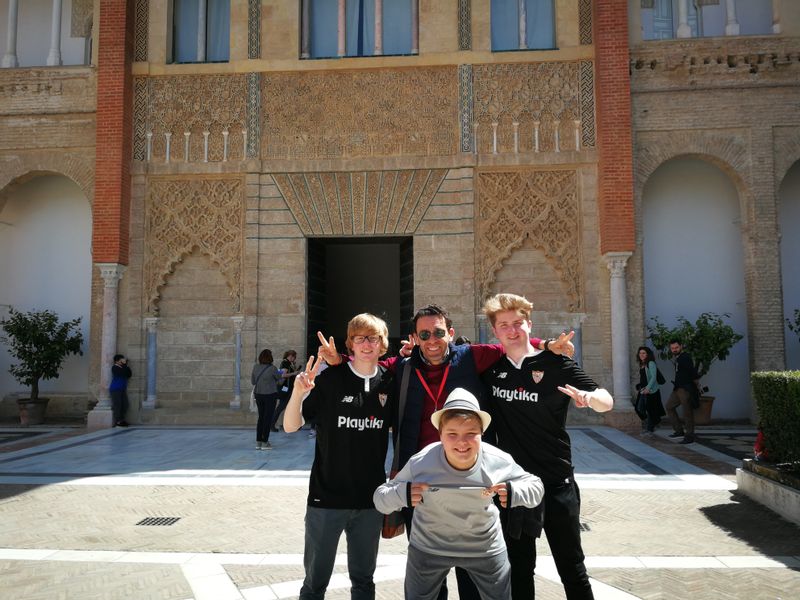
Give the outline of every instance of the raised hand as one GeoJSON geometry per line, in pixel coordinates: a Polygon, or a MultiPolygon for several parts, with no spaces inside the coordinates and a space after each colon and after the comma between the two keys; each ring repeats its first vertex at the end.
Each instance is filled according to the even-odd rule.
{"type": "Polygon", "coordinates": [[[399,353],[401,357],[407,357],[411,355],[415,343],[413,334],[409,334],[408,339],[401,342],[401,347],[399,353]]]}
{"type": "Polygon", "coordinates": [[[590,392],[580,390],[571,385],[567,384],[563,387],[559,386],[558,390],[574,399],[575,405],[578,408],[590,407],[589,399],[588,395],[590,392]]]}
{"type": "Polygon", "coordinates": [[[565,355],[571,358],[574,356],[575,348],[571,340],[572,340],[575,334],[574,330],[567,333],[563,332],[553,341],[548,344],[548,350],[559,355],[565,355]]]}
{"type": "Polygon", "coordinates": [[[318,356],[331,366],[338,365],[341,361],[341,356],[338,354],[333,336],[332,336],[327,340],[320,330],[317,335],[321,345],[318,350],[318,356]]]}
{"type": "Polygon", "coordinates": [[[319,367],[322,361],[320,356],[315,359],[314,355],[310,356],[305,370],[296,377],[295,388],[304,394],[315,387],[315,380],[319,372],[319,367]]]}

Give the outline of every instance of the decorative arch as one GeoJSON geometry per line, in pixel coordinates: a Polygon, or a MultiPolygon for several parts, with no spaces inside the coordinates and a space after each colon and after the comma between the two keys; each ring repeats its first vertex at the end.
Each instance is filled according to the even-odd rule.
{"type": "Polygon", "coordinates": [[[784,180],[789,171],[796,162],[800,160],[800,127],[778,127],[774,129],[774,164],[776,187],[776,192],[784,180]]]}
{"type": "Polygon", "coordinates": [[[185,257],[197,251],[209,257],[212,263],[219,268],[229,288],[233,312],[239,312],[242,297],[244,188],[242,179],[226,177],[207,179],[158,179],[151,182],[146,198],[144,288],[147,314],[157,315],[160,293],[174,269],[185,257]]]}
{"type": "Polygon", "coordinates": [[[24,183],[38,176],[49,174],[62,175],[74,181],[81,189],[89,202],[93,204],[94,194],[94,155],[69,154],[60,152],[46,152],[27,155],[17,156],[4,160],[0,159],[0,198],[11,187],[24,183]]]}
{"type": "Polygon", "coordinates": [[[577,173],[571,170],[535,171],[514,171],[484,172],[477,176],[478,213],[476,225],[478,242],[477,277],[478,290],[481,298],[486,296],[499,271],[514,251],[522,246],[526,239],[531,240],[533,247],[543,252],[548,262],[559,276],[566,292],[570,311],[579,310],[581,302],[581,278],[579,226],[580,218],[578,206],[577,173]]]}

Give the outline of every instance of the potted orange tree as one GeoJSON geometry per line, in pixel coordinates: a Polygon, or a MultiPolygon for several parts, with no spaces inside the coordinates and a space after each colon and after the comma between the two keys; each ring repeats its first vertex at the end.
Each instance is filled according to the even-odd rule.
{"type": "MultiPolygon", "coordinates": [[[[662,360],[668,360],[672,358],[669,347],[670,340],[675,339],[681,340],[683,347],[693,358],[698,376],[701,379],[707,374],[715,361],[723,361],[728,357],[733,346],[744,337],[735,331],[724,319],[730,318],[730,314],[725,313],[721,315],[704,311],[693,323],[681,315],[677,319],[679,325],[669,328],[655,316],[647,323],[648,337],[662,360]]],[[[710,421],[714,396],[702,395],[699,408],[695,410],[695,424],[706,424],[710,421]]],[[[709,391],[707,387],[702,387],[703,394],[709,391]]]]}
{"type": "Polygon", "coordinates": [[[48,310],[23,312],[10,308],[8,316],[0,321],[0,327],[4,333],[0,340],[7,344],[10,354],[18,362],[10,366],[9,371],[21,385],[30,387],[30,397],[17,400],[20,413],[20,421],[22,425],[42,424],[49,399],[39,397],[39,381],[58,378],[59,372],[66,357],[70,355],[82,355],[83,336],[79,329],[81,318],[62,323],[55,312],[48,310]]]}

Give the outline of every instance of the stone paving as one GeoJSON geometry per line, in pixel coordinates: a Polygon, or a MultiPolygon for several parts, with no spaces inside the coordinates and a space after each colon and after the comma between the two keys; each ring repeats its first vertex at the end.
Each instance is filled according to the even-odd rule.
{"type": "MultiPolygon", "coordinates": [[[[308,475],[315,443],[305,432],[272,434],[273,450],[255,451],[252,431],[239,428],[133,427],[91,432],[78,428],[1,429],[0,441],[0,599],[75,599],[256,600],[296,598],[302,578],[303,519],[308,475]],[[177,517],[175,524],[150,526],[138,524],[149,517],[177,517]]],[[[703,429],[698,436],[709,443],[680,446],[666,438],[666,430],[651,439],[604,427],[575,427],[570,430],[583,502],[582,515],[584,549],[596,599],[798,598],[800,587],[800,529],[736,492],[734,468],[752,443],[753,429],[703,429]]],[[[401,599],[406,546],[404,537],[382,542],[376,574],[377,598],[401,599]]],[[[564,598],[545,540],[541,539],[536,579],[538,599],[564,598]]],[[[336,600],[350,597],[344,553],[339,558],[327,597],[336,600]]],[[[458,597],[451,577],[451,598],[458,597]]]]}

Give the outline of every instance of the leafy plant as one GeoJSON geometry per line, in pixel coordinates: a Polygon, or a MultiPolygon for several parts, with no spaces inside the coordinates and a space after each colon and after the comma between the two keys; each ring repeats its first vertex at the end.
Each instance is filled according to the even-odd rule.
{"type": "Polygon", "coordinates": [[[83,336],[79,329],[80,318],[61,323],[57,314],[51,310],[20,312],[10,307],[8,317],[0,321],[0,326],[5,334],[0,339],[9,346],[9,352],[19,363],[10,367],[9,371],[21,385],[31,387],[30,400],[37,400],[39,396],[39,381],[58,378],[60,369],[66,357],[70,355],[82,355],[83,336]]]}
{"type": "Polygon", "coordinates": [[[792,319],[786,319],[786,322],[789,329],[797,335],[800,341],[800,309],[794,309],[794,315],[792,319]]]}
{"type": "Polygon", "coordinates": [[[730,314],[719,315],[714,313],[704,312],[692,323],[683,316],[677,317],[678,325],[670,328],[654,316],[647,325],[648,337],[662,359],[666,360],[672,358],[669,346],[672,339],[680,340],[684,348],[692,357],[695,363],[695,367],[700,378],[706,375],[714,362],[718,360],[723,361],[728,357],[733,346],[744,337],[722,319],[730,318],[730,314]]]}
{"type": "Polygon", "coordinates": [[[800,465],[800,371],[785,371],[781,372],[755,372],[751,374],[752,389],[757,404],[761,427],[763,431],[770,459],[776,462],[795,461],[800,465]]]}

